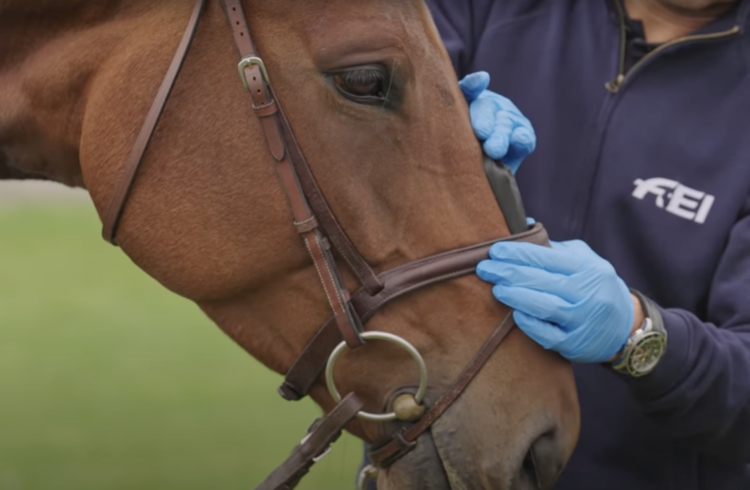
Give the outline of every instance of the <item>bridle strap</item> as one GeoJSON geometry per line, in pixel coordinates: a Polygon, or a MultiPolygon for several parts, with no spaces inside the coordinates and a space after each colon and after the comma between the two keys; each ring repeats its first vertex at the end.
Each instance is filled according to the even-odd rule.
{"type": "Polygon", "coordinates": [[[312,425],[307,435],[282,465],[276,468],[256,490],[289,490],[295,488],[302,477],[308,473],[311,467],[329,451],[331,445],[341,436],[342,432],[364,406],[363,402],[353,394],[349,394],[340,401],[333,410],[312,425]]]}
{"type": "MultiPolygon", "coordinates": [[[[444,281],[472,274],[475,270],[477,264],[488,257],[490,246],[501,241],[526,242],[541,245],[548,245],[548,236],[543,226],[536,224],[527,232],[431,256],[382,273],[379,278],[385,286],[377,295],[371,295],[364,289],[358,290],[351,298],[356,313],[365,323],[384,306],[394,300],[404,295],[444,281]]],[[[320,376],[332,351],[343,340],[331,317],[308,343],[294,364],[286,374],[284,383],[279,389],[279,393],[287,400],[299,400],[307,395],[320,376]]]]}
{"type": "MultiPolygon", "coordinates": [[[[335,217],[315,179],[270,83],[268,79],[263,79],[264,65],[253,65],[245,68],[246,76],[251,72],[261,75],[257,80],[249,78],[248,82],[262,83],[270,98],[265,103],[272,103],[276,108],[275,114],[268,114],[275,116],[276,127],[269,126],[270,131],[263,130],[277,144],[284,145],[290,161],[293,167],[300,191],[307,204],[312,210],[320,227],[331,242],[334,249],[341,255],[361,284],[373,294],[382,289],[382,285],[368,263],[361,255],[348,237],[335,217]]],[[[257,57],[257,51],[254,45],[247,20],[239,0],[221,0],[233,30],[235,43],[243,59],[257,57]]],[[[253,97],[259,96],[258,87],[250,91],[253,97]]]]}
{"type": "Polygon", "coordinates": [[[510,311],[501,323],[446,393],[431,408],[421,419],[405,430],[396,432],[387,441],[376,446],[371,450],[369,455],[372,463],[381,468],[386,468],[415,448],[418,437],[429,429],[434,422],[455,402],[486,363],[498,347],[512,330],[515,325],[510,311]]]}
{"type": "Polygon", "coordinates": [[[286,118],[281,110],[282,115],[280,121],[284,137],[287,142],[291,160],[294,166],[301,185],[315,214],[318,218],[321,227],[337,252],[341,255],[364,289],[370,294],[376,294],[383,288],[383,284],[368,263],[362,256],[345,233],[328,204],[308,164],[292,130],[286,118]]]}
{"type": "Polygon", "coordinates": [[[184,34],[165,77],[158,91],[114,188],[108,205],[103,215],[103,239],[116,246],[116,234],[128,198],[138,171],[150,141],[168,100],[194,38],[206,0],[197,0],[184,34]]]}
{"type": "Polygon", "coordinates": [[[296,169],[302,167],[307,168],[306,162],[291,163],[292,155],[302,155],[295,140],[286,140],[281,128],[288,127],[288,122],[282,111],[271,86],[263,61],[259,58],[251,37],[244,11],[239,0],[221,0],[222,5],[233,31],[233,36],[242,60],[240,64],[241,73],[251,96],[256,115],[260,121],[268,146],[276,162],[276,170],[288,201],[296,227],[314,264],[329,304],[333,312],[336,324],[344,339],[350,347],[357,347],[365,344],[360,335],[363,328],[350,303],[349,294],[344,288],[341,276],[330,249],[330,244],[321,231],[317,217],[312,211],[305,192],[301,185],[296,169]]]}

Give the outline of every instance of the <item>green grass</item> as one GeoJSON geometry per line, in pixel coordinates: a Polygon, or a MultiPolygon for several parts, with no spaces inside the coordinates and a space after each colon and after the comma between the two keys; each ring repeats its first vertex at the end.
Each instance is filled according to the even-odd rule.
{"type": "MultiPolygon", "coordinates": [[[[193,304],[168,292],[134,266],[122,253],[99,238],[99,222],[92,208],[80,206],[0,207],[0,490],[129,490],[252,489],[287,455],[319,412],[311,402],[285,403],[275,392],[281,378],[265,369],[226,338],[193,304]]],[[[304,481],[301,489],[352,489],[355,470],[362,452],[359,442],[346,435],[304,481]]]]}

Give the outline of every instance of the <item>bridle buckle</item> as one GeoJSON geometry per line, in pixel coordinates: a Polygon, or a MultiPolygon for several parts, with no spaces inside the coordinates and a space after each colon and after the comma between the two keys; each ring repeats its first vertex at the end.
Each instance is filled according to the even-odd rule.
{"type": "MultiPolygon", "coordinates": [[[[325,450],[316,456],[312,458],[312,463],[317,463],[326,457],[332,451],[332,447],[330,444],[325,450]]],[[[305,445],[304,444],[308,441],[312,435],[312,432],[309,432],[299,443],[300,447],[305,445]]]]}
{"type": "Polygon", "coordinates": [[[245,70],[247,68],[254,66],[259,66],[264,82],[267,86],[270,86],[270,80],[263,60],[260,57],[252,56],[242,59],[238,65],[238,69],[241,80],[246,91],[250,91],[249,84],[245,70]]]}

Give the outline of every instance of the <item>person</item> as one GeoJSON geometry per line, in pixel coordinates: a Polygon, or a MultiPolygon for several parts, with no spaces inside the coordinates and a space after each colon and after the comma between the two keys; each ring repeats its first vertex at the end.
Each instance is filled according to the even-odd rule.
{"type": "Polygon", "coordinates": [[[473,127],[489,156],[503,160],[517,171],[518,182],[529,215],[544,223],[554,244],[550,249],[521,243],[495,244],[489,259],[478,266],[477,275],[490,284],[495,298],[513,308],[516,323],[529,337],[573,362],[581,407],[581,433],[578,445],[555,490],[750,489],[750,124],[750,39],[747,35],[750,0],[426,0],[467,95],[473,127]]]}

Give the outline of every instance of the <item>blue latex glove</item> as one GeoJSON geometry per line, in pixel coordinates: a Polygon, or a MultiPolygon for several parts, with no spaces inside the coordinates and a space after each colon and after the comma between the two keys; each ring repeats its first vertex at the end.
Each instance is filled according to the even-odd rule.
{"type": "Polygon", "coordinates": [[[536,135],[530,122],[510,100],[487,89],[490,82],[490,75],[485,72],[478,72],[466,76],[459,84],[469,104],[472,127],[478,139],[483,142],[484,152],[493,159],[502,160],[511,170],[515,174],[525,157],[532,153],[536,146],[536,135]]]}
{"type": "Polygon", "coordinates": [[[493,245],[490,251],[491,260],[482,261],[477,268],[477,273],[481,279],[494,284],[493,293],[496,299],[514,309],[514,318],[518,326],[531,338],[545,348],[556,351],[569,360],[592,363],[606,362],[619,352],[629,337],[634,319],[634,305],[629,290],[610,263],[600,257],[581,241],[552,242],[552,248],[526,243],[501,242],[493,245]]]}

